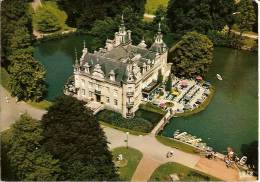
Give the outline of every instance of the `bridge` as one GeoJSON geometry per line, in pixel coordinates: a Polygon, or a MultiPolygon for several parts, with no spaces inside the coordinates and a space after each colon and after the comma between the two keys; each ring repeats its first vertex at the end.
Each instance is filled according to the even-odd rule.
{"type": "Polygon", "coordinates": [[[163,131],[164,126],[168,123],[169,123],[170,120],[174,115],[175,114],[172,109],[169,109],[167,112],[159,122],[154,128],[151,132],[152,135],[157,135],[162,129],[163,131]]]}

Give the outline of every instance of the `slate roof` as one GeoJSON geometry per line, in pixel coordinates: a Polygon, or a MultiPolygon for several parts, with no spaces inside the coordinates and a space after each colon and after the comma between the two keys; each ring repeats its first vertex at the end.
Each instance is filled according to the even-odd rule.
{"type": "Polygon", "coordinates": [[[98,52],[94,53],[87,53],[85,57],[81,66],[84,66],[87,62],[90,66],[90,72],[92,73],[96,64],[98,64],[101,66],[101,70],[103,71],[105,75],[105,79],[109,80],[109,74],[111,70],[114,70],[115,74],[115,79],[117,83],[121,83],[121,81],[126,81],[127,77],[127,62],[131,60],[135,60],[133,61],[136,62],[139,67],[142,67],[144,62],[147,64],[149,58],[152,61],[156,56],[156,52],[151,51],[137,46],[131,45],[129,45],[125,46],[121,45],[115,48],[114,48],[110,51],[102,54],[98,52]]]}

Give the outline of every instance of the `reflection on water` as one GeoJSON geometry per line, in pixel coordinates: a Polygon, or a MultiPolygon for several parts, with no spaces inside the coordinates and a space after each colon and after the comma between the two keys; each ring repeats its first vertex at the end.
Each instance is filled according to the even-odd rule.
{"type": "MultiPolygon", "coordinates": [[[[258,126],[257,121],[257,87],[257,54],[225,48],[216,48],[214,52],[214,62],[210,69],[206,79],[216,86],[216,93],[212,101],[205,111],[189,117],[183,118],[175,118],[167,125],[162,133],[163,135],[171,137],[176,129],[186,131],[203,139],[208,145],[221,152],[226,150],[226,146],[232,146],[239,155],[242,144],[248,144],[257,139],[257,130],[258,126]],[[218,73],[222,76],[223,81],[217,80],[216,75],[218,73]]],[[[63,86],[68,78],[72,74],[73,70],[72,66],[75,56],[74,51],[76,47],[78,51],[78,57],[81,56],[81,51],[83,47],[83,40],[86,40],[86,48],[92,44],[92,38],[88,36],[76,36],[74,35],[60,40],[50,41],[43,43],[36,47],[34,55],[36,59],[43,63],[47,71],[48,95],[47,99],[52,100],[57,96],[62,93],[63,86]]]]}

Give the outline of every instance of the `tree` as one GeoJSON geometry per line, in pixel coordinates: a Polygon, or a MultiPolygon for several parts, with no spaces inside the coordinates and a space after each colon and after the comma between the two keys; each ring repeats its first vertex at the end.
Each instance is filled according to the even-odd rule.
{"type": "Polygon", "coordinates": [[[48,8],[43,7],[38,9],[36,14],[35,17],[35,21],[34,19],[37,29],[38,30],[42,32],[53,32],[61,29],[61,25],[59,21],[57,16],[52,11],[48,10],[48,8]]]}
{"type": "MultiPolygon", "coordinates": [[[[165,33],[169,32],[169,28],[167,24],[168,23],[167,16],[167,10],[164,6],[160,5],[155,12],[155,19],[154,17],[152,24],[153,22],[153,27],[156,27],[157,29],[159,22],[161,25],[161,29],[163,33],[165,33]]],[[[159,29],[154,30],[156,31],[159,29]]]]}
{"type": "Polygon", "coordinates": [[[171,73],[170,73],[167,79],[166,83],[165,90],[170,92],[172,89],[172,80],[171,73]]]}
{"type": "Polygon", "coordinates": [[[213,59],[213,43],[208,38],[206,35],[203,35],[196,32],[190,32],[185,34],[177,44],[170,49],[169,57],[169,61],[173,63],[172,70],[175,74],[182,77],[182,76],[189,77],[194,77],[198,75],[205,76],[213,59]]]}
{"type": "Polygon", "coordinates": [[[237,16],[237,21],[241,34],[246,31],[251,31],[255,22],[256,18],[256,16],[255,14],[252,0],[240,0],[237,11],[238,11],[237,16]]]}
{"type": "Polygon", "coordinates": [[[167,16],[170,29],[174,32],[178,33],[179,35],[183,35],[185,32],[194,31],[205,34],[210,30],[215,30],[219,31],[223,29],[226,24],[230,28],[234,23],[234,16],[233,14],[235,10],[235,0],[188,0],[184,3],[180,0],[170,0],[168,5],[167,16]]]}
{"type": "Polygon", "coordinates": [[[170,0],[168,5],[167,14],[168,22],[170,30],[180,35],[184,34],[185,32],[197,30],[195,31],[206,34],[209,29],[212,29],[213,25],[212,22],[212,18],[210,14],[210,0],[186,0],[184,4],[182,0],[170,0]]]}
{"type": "Polygon", "coordinates": [[[236,9],[234,0],[211,0],[211,5],[210,3],[211,9],[211,14],[213,22],[213,26],[214,30],[218,30],[219,31],[223,29],[225,25],[227,25],[229,29],[229,34],[231,29],[231,28],[235,22],[235,17],[233,13],[234,13],[236,9]]]}
{"type": "Polygon", "coordinates": [[[97,20],[102,20],[106,17],[114,17],[118,15],[121,15],[123,10],[126,7],[131,7],[134,11],[140,15],[143,15],[144,11],[144,7],[146,2],[145,0],[94,0],[96,1],[90,0],[57,0],[58,5],[64,10],[65,10],[68,15],[68,19],[67,23],[71,26],[73,26],[81,29],[88,30],[92,27],[93,23],[97,20]]]}
{"type": "Polygon", "coordinates": [[[30,33],[26,27],[20,27],[19,29],[15,30],[11,38],[10,37],[10,42],[9,44],[12,51],[14,51],[18,49],[21,49],[29,47],[32,43],[32,39],[30,33]]]}
{"type": "Polygon", "coordinates": [[[31,57],[27,58],[26,56],[26,60],[19,58],[15,60],[10,68],[10,84],[11,92],[12,96],[16,96],[19,100],[32,100],[37,101],[41,100],[44,96],[46,92],[45,77],[45,71],[42,65],[37,61],[36,61],[31,57]]]}
{"type": "Polygon", "coordinates": [[[100,127],[99,123],[90,110],[85,107],[83,102],[79,101],[75,98],[67,96],[62,96],[56,100],[56,102],[49,108],[48,113],[43,116],[42,121],[45,139],[43,144],[46,150],[50,151],[54,157],[60,160],[62,168],[64,171],[64,176],[61,180],[75,180],[79,181],[98,180],[116,180],[117,178],[116,170],[112,161],[112,156],[108,148],[106,138],[103,131],[100,127]]]}
{"type": "Polygon", "coordinates": [[[32,31],[31,18],[30,14],[28,12],[28,4],[29,0],[13,0],[11,1],[2,1],[1,4],[1,49],[1,58],[2,56],[1,62],[6,64],[3,66],[7,66],[9,63],[7,59],[6,59],[9,55],[11,51],[10,48],[10,39],[14,37],[13,33],[22,27],[26,27],[29,32],[30,35],[32,31]]]}
{"type": "Polygon", "coordinates": [[[118,29],[119,22],[117,22],[111,18],[109,17],[108,17],[103,20],[96,20],[90,32],[91,34],[95,36],[95,39],[92,41],[94,41],[96,46],[93,46],[96,48],[101,47],[105,42],[107,38],[113,38],[114,34],[118,29]]]}
{"type": "Polygon", "coordinates": [[[29,116],[27,114],[23,114],[18,121],[15,122],[11,127],[12,135],[11,133],[10,151],[8,152],[8,156],[10,160],[12,168],[16,171],[16,175],[19,180],[32,180],[30,181],[37,180],[41,181],[50,180],[57,180],[61,170],[59,166],[59,161],[54,159],[49,153],[43,150],[41,146],[41,142],[43,138],[42,134],[42,130],[39,122],[34,120],[29,116]]]}
{"type": "Polygon", "coordinates": [[[163,81],[163,76],[161,70],[162,69],[158,70],[158,74],[157,81],[158,83],[162,83],[163,81]]]}
{"type": "Polygon", "coordinates": [[[243,144],[241,148],[241,153],[242,151],[243,155],[247,156],[247,164],[249,165],[253,168],[255,175],[259,176],[258,175],[258,141],[254,141],[249,144],[243,144]]]}

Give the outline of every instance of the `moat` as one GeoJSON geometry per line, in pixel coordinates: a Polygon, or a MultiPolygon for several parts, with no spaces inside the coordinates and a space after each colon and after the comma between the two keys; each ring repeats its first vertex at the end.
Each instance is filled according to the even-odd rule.
{"type": "MultiPolygon", "coordinates": [[[[214,61],[207,76],[206,80],[211,82],[216,88],[216,93],[206,110],[202,112],[189,117],[181,118],[174,118],[171,123],[167,125],[162,133],[165,136],[171,137],[176,129],[190,133],[203,139],[208,145],[213,147],[217,151],[221,152],[225,151],[227,146],[232,146],[239,155],[242,144],[248,144],[256,140],[258,136],[257,130],[258,126],[258,122],[257,105],[258,101],[257,92],[258,87],[257,68],[257,53],[253,53],[225,48],[215,48],[214,53],[214,61]],[[221,74],[223,81],[219,81],[216,77],[217,73],[221,74]]],[[[75,57],[74,49],[76,47],[80,56],[83,45],[83,40],[86,40],[86,47],[91,46],[91,37],[83,35],[78,36],[74,35],[63,39],[45,42],[36,46],[34,57],[44,65],[47,71],[48,95],[46,100],[52,100],[57,96],[62,93],[63,87],[67,79],[72,73],[73,69],[72,65],[75,57]]]]}

